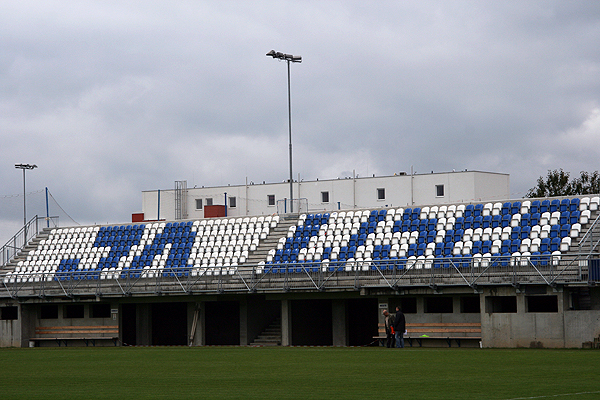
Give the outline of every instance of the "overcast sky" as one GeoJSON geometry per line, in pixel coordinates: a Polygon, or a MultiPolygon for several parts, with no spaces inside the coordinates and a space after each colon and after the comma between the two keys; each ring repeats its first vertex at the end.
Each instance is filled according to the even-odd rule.
{"type": "MultiPolygon", "coordinates": [[[[288,177],[287,65],[264,55],[271,49],[304,57],[302,63],[291,65],[294,162],[294,175],[308,180],[357,175],[390,175],[399,171],[437,172],[465,169],[508,173],[511,177],[511,197],[520,199],[548,169],[562,168],[574,175],[600,169],[600,1],[251,1],[3,0],[0,7],[0,245],[22,225],[22,171],[14,169],[15,162],[37,164],[39,168],[27,173],[28,215],[45,214],[43,190],[47,186],[57,202],[77,223],[124,223],[141,210],[141,191],[174,188],[174,180],[187,180],[189,187],[244,184],[245,180],[280,182],[288,177]]],[[[60,214],[53,203],[49,214],[60,214]]],[[[61,216],[62,225],[74,224],[61,216]]]]}

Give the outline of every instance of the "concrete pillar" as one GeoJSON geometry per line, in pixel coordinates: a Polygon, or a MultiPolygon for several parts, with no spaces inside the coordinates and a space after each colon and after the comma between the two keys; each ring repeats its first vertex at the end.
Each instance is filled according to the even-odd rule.
{"type": "Polygon", "coordinates": [[[522,293],[516,293],[517,307],[517,314],[526,314],[527,310],[526,305],[526,298],[524,294],[522,293]]]}
{"type": "Polygon", "coordinates": [[[453,296],[453,312],[454,314],[458,314],[461,313],[461,305],[460,296],[453,296]]]}
{"type": "MultiPolygon", "coordinates": [[[[417,305],[416,303],[417,309],[417,315],[424,315],[425,313],[425,298],[422,296],[418,296],[417,299],[417,305]]],[[[395,314],[395,309],[393,311],[395,314]]]]}
{"type": "Polygon", "coordinates": [[[136,345],[152,345],[152,319],[151,304],[147,303],[141,303],[137,304],[136,311],[136,345]]]}
{"type": "Polygon", "coordinates": [[[346,303],[344,299],[336,299],[332,301],[332,324],[333,342],[333,346],[348,346],[348,332],[346,310],[346,303]]]}
{"type": "Polygon", "coordinates": [[[282,339],[281,346],[290,346],[292,343],[292,332],[291,309],[291,300],[281,300],[281,321],[282,335],[282,339]]]}
{"type": "Polygon", "coordinates": [[[13,346],[29,347],[29,338],[35,337],[35,327],[38,321],[37,316],[38,305],[30,305],[20,304],[18,312],[20,321],[13,321],[16,329],[13,329],[13,336],[11,336],[12,342],[6,347],[13,346]],[[15,340],[20,337],[20,341],[15,340]]]}

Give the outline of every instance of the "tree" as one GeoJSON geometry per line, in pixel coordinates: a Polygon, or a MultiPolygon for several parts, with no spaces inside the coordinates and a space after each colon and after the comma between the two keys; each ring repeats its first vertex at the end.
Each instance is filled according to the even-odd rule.
{"type": "Polygon", "coordinates": [[[580,178],[574,179],[572,183],[572,189],[574,193],[579,195],[590,194],[596,194],[600,193],[600,175],[598,171],[588,173],[582,170],[580,178]]]}
{"type": "Polygon", "coordinates": [[[582,171],[580,177],[570,180],[570,174],[560,169],[551,171],[550,169],[546,177],[539,177],[536,186],[527,192],[526,197],[532,198],[541,197],[554,197],[578,195],[593,194],[600,193],[600,175],[598,171],[590,172],[582,171]]]}

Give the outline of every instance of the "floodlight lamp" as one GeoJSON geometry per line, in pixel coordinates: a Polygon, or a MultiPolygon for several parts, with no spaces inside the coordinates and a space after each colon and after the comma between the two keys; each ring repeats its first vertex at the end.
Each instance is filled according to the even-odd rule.
{"type": "Polygon", "coordinates": [[[301,64],[302,60],[302,57],[300,56],[292,56],[292,57],[291,61],[294,62],[300,62],[301,64]]]}
{"type": "Polygon", "coordinates": [[[37,165],[25,164],[15,164],[15,168],[17,169],[21,169],[25,170],[26,169],[33,170],[31,169],[37,168],[37,165]]]}
{"type": "Polygon", "coordinates": [[[266,56],[270,56],[274,58],[276,57],[276,52],[273,50],[272,50],[266,54],[266,56]]]}

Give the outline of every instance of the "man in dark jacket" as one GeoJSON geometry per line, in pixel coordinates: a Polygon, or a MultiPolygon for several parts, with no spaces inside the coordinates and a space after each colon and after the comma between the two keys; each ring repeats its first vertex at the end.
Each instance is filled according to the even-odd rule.
{"type": "Polygon", "coordinates": [[[394,322],[394,326],[396,341],[396,348],[404,348],[404,342],[403,335],[406,329],[405,324],[405,319],[404,315],[401,310],[400,307],[396,307],[396,313],[394,322]]]}

